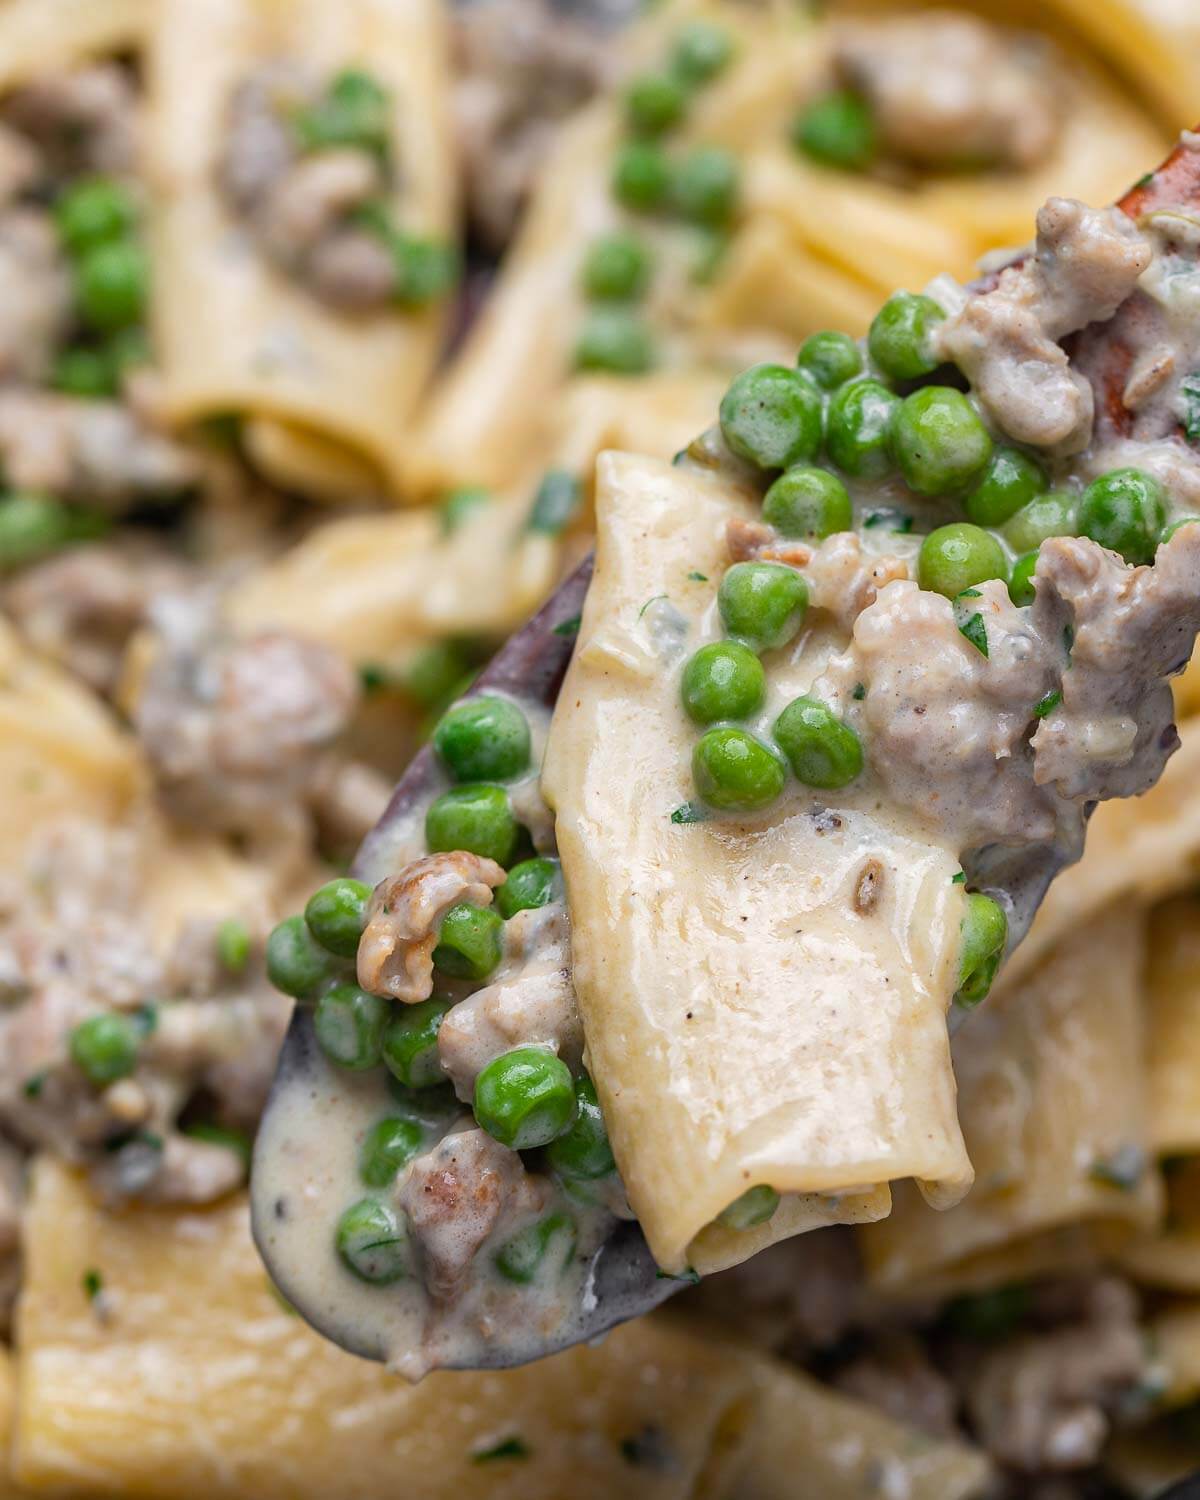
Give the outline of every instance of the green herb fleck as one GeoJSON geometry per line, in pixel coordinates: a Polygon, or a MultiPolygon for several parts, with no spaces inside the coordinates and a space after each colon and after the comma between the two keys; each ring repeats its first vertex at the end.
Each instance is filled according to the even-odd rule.
{"type": "Polygon", "coordinates": [[[663,1279],[682,1282],[691,1285],[698,1285],[701,1280],[700,1274],[691,1267],[687,1267],[684,1271],[678,1274],[669,1273],[660,1268],[656,1269],[656,1279],[663,1279]]]}
{"type": "Polygon", "coordinates": [[[550,470],[544,476],[537,490],[528,522],[528,529],[533,532],[554,536],[561,534],[574,518],[582,499],[582,488],[577,478],[567,470],[550,470]]]}
{"type": "Polygon", "coordinates": [[[1134,1143],[1127,1143],[1117,1148],[1109,1157],[1096,1159],[1089,1168],[1089,1176],[1095,1181],[1129,1193],[1136,1189],[1144,1174],[1147,1164],[1146,1154],[1140,1146],[1134,1143]]]}
{"type": "Polygon", "coordinates": [[[960,627],[960,632],[985,658],[989,656],[988,640],[982,615],[976,611],[960,627]]]}
{"type": "Polygon", "coordinates": [[[1055,689],[1047,692],[1034,708],[1033,713],[1036,718],[1043,719],[1052,713],[1062,700],[1062,690],[1055,689]]]}
{"type": "Polygon", "coordinates": [[[581,615],[577,614],[553,626],[553,634],[564,637],[577,637],[581,623],[581,615]]]}
{"type": "Polygon", "coordinates": [[[696,570],[692,570],[687,575],[688,580],[693,581],[708,581],[708,575],[696,570]]]}
{"type": "Polygon", "coordinates": [[[371,697],[393,689],[397,686],[396,680],[385,666],[379,663],[369,662],[359,666],[359,681],[365,695],[371,697]]]}
{"type": "Polygon", "coordinates": [[[706,821],[709,815],[707,811],[703,806],[689,801],[682,804],[670,814],[670,821],[674,824],[680,825],[698,823],[706,821]]]}
{"type": "Polygon", "coordinates": [[[951,883],[956,885],[965,883],[965,871],[959,870],[951,879],[951,883]]]}
{"type": "Polygon", "coordinates": [[[103,1279],[101,1273],[96,1268],[88,1268],[83,1274],[81,1280],[84,1293],[89,1301],[94,1302],[103,1290],[103,1279]]]}
{"type": "Polygon", "coordinates": [[[669,596],[665,593],[661,593],[646,600],[639,610],[637,618],[640,620],[644,615],[651,605],[662,600],[666,600],[669,596]]]}
{"type": "Polygon", "coordinates": [[[981,597],[980,590],[973,588],[969,588],[960,592],[956,597],[960,599],[967,598],[976,598],[981,597]]]}
{"type": "Polygon", "coordinates": [[[858,682],[853,689],[852,696],[855,701],[863,701],[866,696],[866,688],[864,683],[858,682]]]}
{"type": "Polygon", "coordinates": [[[1134,189],[1140,189],[1148,186],[1153,182],[1155,175],[1155,171],[1149,171],[1139,178],[1134,185],[1134,189]]]}
{"type": "Polygon", "coordinates": [[[1180,389],[1185,405],[1183,424],[1186,435],[1190,442],[1200,441],[1200,371],[1195,371],[1188,374],[1181,383],[1180,389]]]}
{"type": "Polygon", "coordinates": [[[514,1435],[486,1449],[474,1451],[471,1456],[471,1463],[480,1464],[504,1460],[522,1460],[531,1456],[531,1450],[520,1436],[514,1435]]]}
{"type": "Polygon", "coordinates": [[[239,974],[243,972],[248,962],[251,942],[249,930],[244,922],[236,918],[230,918],[222,922],[217,932],[216,942],[218,957],[224,969],[231,974],[239,974]]]}
{"type": "Polygon", "coordinates": [[[23,1085],[23,1092],[26,1098],[37,1099],[41,1094],[48,1075],[48,1069],[43,1069],[27,1077],[23,1085]]]}

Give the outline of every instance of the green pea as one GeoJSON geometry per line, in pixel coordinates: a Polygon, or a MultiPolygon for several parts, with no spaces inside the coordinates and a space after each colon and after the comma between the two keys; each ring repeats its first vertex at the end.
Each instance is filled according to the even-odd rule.
{"type": "Polygon", "coordinates": [[[424,1132],[415,1120],[398,1117],[388,1117],[376,1123],[366,1134],[359,1156],[359,1172],[362,1180],[368,1187],[385,1188],[391,1185],[399,1171],[418,1153],[423,1143],[424,1132]]]}
{"type": "Polygon", "coordinates": [[[901,291],[892,295],[884,304],[873,320],[868,335],[868,349],[872,360],[886,375],[897,380],[913,380],[934,370],[941,361],[930,349],[932,330],[945,316],[943,309],[928,296],[901,291]]]}
{"type": "Polygon", "coordinates": [[[634,235],[627,232],[616,232],[599,237],[589,248],[584,261],[582,279],[585,292],[589,297],[599,300],[632,301],[643,295],[649,282],[652,266],[652,257],[647,247],[634,235]]]}
{"type": "Polygon", "coordinates": [[[828,790],[841,788],[855,779],[863,769],[863,751],[858,735],[823,703],[809,696],[801,696],[792,701],[777,718],[773,727],[774,738],[788,760],[798,780],[806,786],[828,790]]]}
{"type": "Polygon", "coordinates": [[[138,1028],[130,1018],[122,1014],[102,1013],[88,1018],[75,1026],[70,1034],[68,1046],[71,1059],[93,1086],[103,1087],[131,1073],[137,1065],[140,1036],[138,1028]]]}
{"type": "Polygon", "coordinates": [[[577,1230],[573,1219],[565,1213],[555,1212],[520,1231],[500,1247],[495,1257],[496,1268],[506,1279],[519,1284],[529,1284],[535,1280],[545,1263],[561,1274],[573,1259],[577,1238],[577,1230]]]}
{"type": "Polygon", "coordinates": [[[426,840],[430,852],[464,850],[506,865],[511,861],[517,846],[519,829],[506,792],[502,787],[488,784],[474,784],[455,787],[438,797],[428,809],[425,822],[426,840]]]}
{"type": "Polygon", "coordinates": [[[571,1072],[564,1062],[545,1048],[525,1045],[505,1053],[489,1062],[477,1077],[474,1092],[474,1112],[479,1125],[497,1140],[514,1150],[525,1150],[546,1145],[569,1129],[574,1121],[577,1108],[571,1072]]]}
{"type": "Polygon", "coordinates": [[[390,143],[390,104],[388,91],[369,74],[360,69],[347,69],[334,78],[324,97],[314,105],[298,113],[293,120],[293,128],[303,150],[312,151],[346,148],[363,150],[382,155],[387,153],[390,143]]]}
{"type": "Polygon", "coordinates": [[[53,214],[59,236],[67,250],[76,255],[100,245],[124,238],[133,230],[137,219],[136,206],[128,189],[117,181],[104,177],[91,177],[74,182],[61,192],[54,203],[53,214]]]}
{"type": "Polygon", "coordinates": [[[780,1196],[776,1190],[765,1184],[760,1184],[749,1189],[718,1215],[718,1222],[728,1228],[741,1231],[755,1227],[769,1220],[775,1214],[780,1202],[780,1196]]]}
{"type": "Polygon", "coordinates": [[[956,1003],[964,1007],[973,1007],[985,998],[998,970],[1007,938],[1007,919],[1003,908],[993,899],[981,893],[970,893],[967,897],[967,909],[960,928],[959,986],[954,998],[956,1003]]]}
{"type": "Polygon", "coordinates": [[[690,222],[711,227],[720,227],[728,224],[736,209],[739,189],[740,169],[737,158],[730,150],[715,146],[695,147],[684,155],[675,172],[671,187],[672,202],[680,216],[690,222]]]}
{"type": "Polygon", "coordinates": [[[1018,511],[1003,528],[1003,536],[1013,550],[1020,554],[1037,551],[1043,541],[1056,536],[1075,535],[1077,531],[1077,499],[1068,491],[1052,491],[1029,502],[1018,511]]]}
{"type": "Polygon", "coordinates": [[[752,735],[736,727],[723,726],[709,729],[694,746],[692,761],[693,780],[700,797],[711,806],[724,810],[752,811],[764,808],[776,799],[782,791],[785,779],[784,765],[775,754],[752,735]]]}
{"type": "Polygon", "coordinates": [[[111,358],[105,350],[82,347],[64,349],[56,358],[51,376],[52,386],[65,394],[85,399],[97,399],[115,395],[119,388],[117,374],[111,358]]]}
{"type": "Polygon", "coordinates": [[[991,533],[969,523],[959,521],[939,528],[924,538],[918,558],[918,582],[922,588],[954,599],[965,590],[990,579],[1006,579],[1008,573],[1007,558],[1001,545],[991,533]]]}
{"type": "Polygon", "coordinates": [[[574,1085],[577,1110],[575,1121],[567,1131],[556,1138],[547,1148],[547,1163],[561,1177],[569,1181],[588,1181],[603,1178],[615,1170],[615,1162],[594,1084],[586,1074],[576,1079],[574,1085]]]}
{"type": "Polygon", "coordinates": [[[1045,471],[1035,459],[1015,448],[1003,446],[996,448],[978,484],[966,497],[964,504],[968,519],[979,526],[997,528],[1009,521],[1032,500],[1046,491],[1048,483],[1045,471]]]}
{"type": "Polygon", "coordinates": [[[668,159],[659,146],[646,142],[633,142],[624,146],[616,156],[611,184],[614,195],[623,206],[634,212],[650,212],[660,207],[665,202],[671,182],[671,171],[668,159]]]}
{"type": "Polygon", "coordinates": [[[344,877],[328,882],[311,897],[305,908],[305,918],[312,936],[325,948],[339,957],[351,959],[356,957],[360,938],[366,922],[367,909],[372,895],[371,887],[360,881],[344,877]]]}
{"type": "Polygon", "coordinates": [[[327,950],[316,942],[302,915],[294,915],[279,923],[269,935],[266,950],[266,965],[268,977],[273,985],[283,993],[301,1001],[311,1001],[321,988],[340,972],[341,967],[327,950]]]}
{"type": "Polygon", "coordinates": [[[142,321],[145,310],[149,270],[145,253],[139,245],[126,239],[98,245],[82,254],[76,264],[75,287],[76,299],[81,317],[91,327],[102,332],[114,332],[142,321]]]}
{"type": "Polygon", "coordinates": [[[222,966],[227,973],[235,975],[243,973],[249,960],[251,947],[251,934],[245,923],[238,918],[229,918],[222,922],[217,930],[216,939],[217,954],[222,966]]]}
{"type": "Polygon", "coordinates": [[[641,374],[651,369],[655,361],[653,338],[649,328],[636,312],[624,306],[602,306],[589,311],[575,347],[574,360],[576,369],[627,375],[641,374]]]}
{"type": "Polygon", "coordinates": [[[423,1090],[445,1083],[446,1076],[441,1066],[437,1043],[438,1033],[443,1019],[450,1007],[450,1001],[435,998],[394,1008],[386,1024],[381,1043],[382,1059],[391,1074],[410,1089],[423,1090]]]}
{"type": "Polygon", "coordinates": [[[467,700],[448,710],[439,723],[433,737],[435,751],[457,781],[506,781],[521,776],[529,767],[531,748],[530,726],[522,710],[509,699],[492,695],[482,695],[467,700]]]}
{"type": "Polygon", "coordinates": [[[391,1012],[391,1002],[364,990],[356,984],[345,983],[336,986],[322,995],[317,1004],[314,1016],[314,1029],[319,1044],[328,1058],[347,1070],[360,1071],[377,1066],[381,1060],[382,1037],[391,1012]]]}
{"type": "Polygon", "coordinates": [[[495,902],[501,915],[506,921],[522,910],[539,909],[563,898],[564,889],[561,868],[557,860],[543,857],[535,857],[517,864],[509,872],[506,882],[496,891],[495,902]]]}
{"type": "Polygon", "coordinates": [[[763,518],[785,537],[819,540],[838,532],[849,530],[854,522],[851,501],[844,484],[829,470],[808,466],[797,466],[788,470],[773,482],[763,499],[763,518]]]}
{"type": "Polygon", "coordinates": [[[863,365],[862,356],[857,342],[848,335],[835,331],[821,331],[809,336],[802,345],[798,357],[798,365],[809,373],[824,389],[833,390],[860,373],[863,365]]]}
{"type": "Polygon", "coordinates": [[[433,961],[440,970],[449,976],[477,980],[486,979],[499,964],[503,955],[503,920],[494,909],[478,907],[464,902],[451,907],[442,919],[438,943],[433,952],[433,961]]]}
{"type": "Polygon", "coordinates": [[[724,627],[730,635],[745,641],[756,651],[775,649],[788,643],[797,634],[803,623],[808,603],[807,583],[799,572],[780,563],[735,563],[723,576],[718,593],[718,606],[724,627]]]}
{"type": "Polygon", "coordinates": [[[390,1206],[371,1198],[364,1198],[343,1212],[337,1226],[335,1240],[337,1253],[349,1270],[361,1280],[380,1285],[393,1283],[409,1275],[411,1270],[411,1252],[406,1222],[390,1206]]]}
{"type": "Polygon", "coordinates": [[[905,398],[895,418],[892,436],[894,454],[909,487],[922,495],[935,496],[953,493],[971,483],[987,464],[992,454],[992,440],[976,411],[961,392],[949,387],[927,386],[905,398]]]}
{"type": "Polygon", "coordinates": [[[681,693],[684,709],[694,723],[706,725],[722,720],[746,718],[757,710],[765,697],[765,675],[761,662],[749,647],[733,640],[712,643],[697,650],[685,665],[681,681],[681,693]]]}
{"type": "Polygon", "coordinates": [[[397,302],[408,308],[424,307],[447,294],[457,283],[460,270],[459,257],[455,247],[441,240],[398,232],[389,238],[396,279],[394,296],[397,302]]]}
{"type": "Polygon", "coordinates": [[[1009,583],[1009,594],[1013,604],[1019,607],[1027,606],[1034,601],[1036,589],[1034,575],[1039,555],[1036,550],[1024,554],[1014,562],[1009,583]]]}
{"type": "Polygon", "coordinates": [[[792,140],[795,147],[821,164],[850,171],[863,171],[871,166],[878,152],[878,132],[873,113],[868,103],[858,94],[848,90],[836,90],[816,98],[798,116],[792,128],[792,140]]]}
{"type": "Polygon", "coordinates": [[[726,28],[703,21],[694,21],[681,28],[676,36],[671,59],[672,72],[686,84],[694,86],[710,81],[725,69],[733,57],[734,47],[730,32],[726,28]]]}
{"type": "Polygon", "coordinates": [[[467,485],[455,488],[445,495],[439,507],[439,518],[441,529],[444,535],[452,535],[476,509],[490,502],[491,496],[488,490],[480,486],[467,485]]]}
{"type": "Polygon", "coordinates": [[[820,396],[812,382],[797,371],[778,364],[759,364],[738,375],[725,393],[720,406],[720,424],[726,444],[738,456],[765,470],[777,470],[813,460],[820,445],[822,429],[822,405],[820,396]]]}
{"type": "Polygon", "coordinates": [[[1084,492],[1079,509],[1078,522],[1081,533],[1100,545],[1120,554],[1128,564],[1138,565],[1152,562],[1166,518],[1166,498],[1162,483],[1152,475],[1140,469],[1129,467],[1111,471],[1092,481],[1084,492]]]}
{"type": "Polygon", "coordinates": [[[635,133],[645,136],[658,136],[669,130],[682,120],[687,105],[687,89],[681,81],[667,73],[647,73],[634,78],[627,87],[625,93],[625,109],[629,125],[635,133]]]}
{"type": "Polygon", "coordinates": [[[399,681],[404,690],[420,706],[429,709],[437,709],[459,690],[464,678],[470,676],[471,664],[461,645],[454,641],[445,640],[433,642],[416,653],[400,674],[399,681]]]}
{"type": "Polygon", "coordinates": [[[899,398],[884,385],[874,380],[860,380],[843,386],[831,399],[827,421],[827,450],[832,461],[845,473],[864,479],[878,479],[886,475],[892,467],[891,442],[892,429],[900,404],[899,398]]]}

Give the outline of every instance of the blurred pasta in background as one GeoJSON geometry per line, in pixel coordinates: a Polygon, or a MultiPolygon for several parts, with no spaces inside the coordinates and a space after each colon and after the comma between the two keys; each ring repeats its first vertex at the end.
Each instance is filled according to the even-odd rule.
{"type": "Polygon", "coordinates": [[[0,1000],[0,1496],[159,1497],[654,1497],[703,1500],[1141,1494],[1200,1463],[1200,693],[1194,671],[1177,684],[1183,747],[1152,794],[1097,812],[1086,859],[1059,881],[998,993],[954,1042],[960,1112],[977,1184],[960,1206],[938,1214],[908,1184],[879,1224],[817,1230],[713,1279],[603,1341],[509,1373],[436,1374],[414,1389],[320,1341],[270,1288],[247,1233],[246,1158],[289,1011],[264,978],[265,933],[317,882],[344,866],[441,710],[589,548],[593,464],[610,447],[668,459],[707,428],[731,373],[829,326],[860,335],[885,297],[1029,240],[1036,210],[1051,192],[1102,204],[1122,193],[1200,114],[1200,23],[1191,0],[1021,0],[933,5],[664,0],[636,16],[525,0],[0,0],[0,1000]]]}

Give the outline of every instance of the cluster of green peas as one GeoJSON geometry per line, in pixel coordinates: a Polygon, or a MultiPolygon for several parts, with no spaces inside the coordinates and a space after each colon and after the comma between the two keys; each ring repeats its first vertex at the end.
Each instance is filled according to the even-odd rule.
{"type": "MultiPolygon", "coordinates": [[[[673,164],[660,142],[683,120],[695,92],[723,72],[733,58],[734,46],[728,30],[699,20],[680,29],[675,38],[667,68],[632,79],[625,93],[626,118],[633,138],[621,147],[612,170],[611,191],[620,205],[635,215],[670,213],[706,233],[703,250],[692,274],[703,282],[713,273],[736,208],[740,174],[736,156],[719,146],[695,146],[673,164]]],[[[648,289],[654,270],[653,253],[644,238],[632,230],[620,230],[598,237],[587,250],[582,270],[582,289],[592,305],[576,345],[575,362],[579,369],[625,374],[643,373],[655,364],[654,338],[636,309],[648,289]]]]}
{"type": "Polygon", "coordinates": [[[109,177],[93,176],[74,182],[60,192],[52,208],[55,225],[73,275],[75,307],[85,337],[59,354],[51,378],[53,386],[69,395],[92,398],[116,395],[125,372],[148,361],[148,349],[143,329],[149,278],[148,260],[138,237],[139,209],[128,187],[109,177]]]}
{"type": "MultiPolygon", "coordinates": [[[[438,1030],[453,1001],[443,997],[403,1006],[360,988],[352,971],[372,892],[363,882],[341,877],[318,889],[303,912],[278,925],[267,943],[268,974],[279,989],[314,1007],[314,1032],[324,1053],[335,1065],[354,1071],[386,1067],[398,1110],[371,1127],[363,1144],[358,1168],[365,1187],[382,1190],[425,1145],[441,1100],[443,1122],[455,1105],[437,1051],[438,1030]]],[[[528,722],[516,703],[497,695],[479,695],[447,711],[432,738],[436,753],[456,784],[434,801],[426,813],[426,842],[431,852],[463,850],[496,860],[509,870],[491,908],[458,902],[443,916],[433,954],[435,970],[445,978],[485,982],[503,960],[505,922],[522,910],[540,908],[563,898],[559,862],[536,856],[518,861],[520,833],[503,783],[527,774],[532,743],[528,722]]],[[[544,1160],[570,1193],[587,1200],[587,1184],[615,1170],[593,1083],[542,1046],[519,1046],[492,1060],[477,1077],[472,1104],[478,1125],[511,1150],[544,1152],[544,1160]]],[[[405,1227],[394,1207],[375,1195],[352,1204],[340,1219],[334,1240],[342,1260],[361,1279],[383,1284],[411,1274],[412,1258],[405,1227]]],[[[512,1282],[530,1283],[543,1263],[567,1263],[573,1251],[577,1232],[569,1214],[556,1211],[521,1231],[495,1253],[496,1270],[512,1282]]]]}

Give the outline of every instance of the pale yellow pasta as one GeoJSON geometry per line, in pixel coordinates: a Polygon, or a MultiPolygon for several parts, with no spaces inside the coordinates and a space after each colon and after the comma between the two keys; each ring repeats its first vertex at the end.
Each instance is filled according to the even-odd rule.
{"type": "Polygon", "coordinates": [[[22,1483],[39,1490],[62,1486],[123,1500],[372,1500],[393,1493],[428,1500],[556,1500],[568,1492],[581,1500],[607,1500],[635,1478],[647,1500],[685,1500],[711,1457],[716,1430],[753,1397],[748,1364],[727,1351],[652,1319],[627,1326],[601,1344],[507,1373],[434,1374],[415,1388],[323,1341],[276,1299],[249,1238],[247,1205],[240,1196],[205,1210],[138,1209],[111,1215],[96,1208],[80,1180],[45,1158],[36,1164],[24,1228],[25,1288],[19,1319],[15,1472],[22,1483]],[[671,1445],[671,1468],[633,1470],[621,1449],[652,1424],[671,1445]],[[522,1461],[473,1462],[473,1457],[515,1438],[528,1450],[522,1461]],[[90,1304],[82,1282],[90,1269],[103,1279],[103,1302],[90,1304]]]}
{"type": "MultiPolygon", "coordinates": [[[[754,1184],[768,1183],[783,1193],[827,1195],[826,1221],[842,1220],[863,1186],[911,1176],[960,1192],[970,1172],[956,1118],[944,1013],[954,986],[961,893],[951,880],[958,863],[949,851],[849,796],[837,819],[844,837],[826,837],[801,804],[783,806],[768,824],[674,823],[670,813],[691,796],[689,726],[673,691],[664,691],[661,650],[699,627],[725,556],[725,523],[752,513],[751,503],[714,478],[611,452],[597,465],[597,567],[544,762],[543,788],[557,815],[558,843],[571,896],[574,977],[596,1082],[625,1186],[658,1262],[671,1270],[698,1256],[707,1270],[740,1258],[760,1244],[733,1234],[697,1239],[719,1212],[754,1184]],[[887,894],[868,926],[849,900],[858,869],[877,854],[890,870],[887,894]],[[803,882],[780,878],[783,869],[808,871],[803,882]]],[[[795,694],[804,663],[793,661],[779,685],[783,701],[795,694]]],[[[773,1239],[793,1231],[783,1208],[770,1222],[773,1239]]]]}
{"type": "Polygon", "coordinates": [[[1055,1270],[1074,1270],[1108,1246],[1156,1223],[1162,1194],[1149,1148],[1140,975],[1143,952],[1142,919],[1137,911],[1110,911],[1059,943],[1037,971],[1002,999],[993,996],[955,1038],[954,1059],[959,1088],[959,1113],[977,1181],[963,1202],[942,1214],[932,1212],[911,1189],[897,1190],[892,1217],[861,1232],[860,1239],[872,1284],[891,1293],[983,1287],[1055,1270]]]}
{"type": "Polygon", "coordinates": [[[273,455],[279,461],[279,481],[304,488],[308,459],[316,461],[311,493],[324,499],[369,478],[371,488],[397,485],[406,438],[406,420],[436,360],[444,323],[444,307],[346,316],[332,311],[260,255],[223,206],[215,178],[229,91],[261,64],[281,58],[312,64],[323,74],[353,64],[365,65],[393,93],[399,185],[394,209],[405,228],[445,238],[453,234],[454,170],[447,114],[444,15],[435,0],[288,0],[163,0],[150,56],[149,163],[153,187],[150,241],[155,267],[151,322],[162,367],[166,411],[177,422],[233,411],[273,424],[251,436],[270,474],[273,455]]]}
{"type": "Polygon", "coordinates": [[[608,445],[669,456],[704,428],[719,400],[723,382],[713,374],[661,374],[631,389],[627,382],[601,377],[578,382],[555,413],[554,429],[539,465],[491,501],[469,512],[450,538],[430,512],[364,516],[324,525],[279,559],[246,577],[228,596],[232,619],[243,627],[283,626],[314,636],[343,651],[355,661],[403,665],[422,644],[450,634],[501,635],[524,622],[552,588],[563,566],[563,540],[528,531],[527,520],[542,468],[562,468],[589,480],[597,453],[608,445]]]}
{"type": "Polygon", "coordinates": [[[991,1473],[985,1457],[965,1444],[935,1440],[897,1423],[878,1410],[830,1391],[801,1373],[764,1360],[757,1370],[755,1415],[745,1446],[747,1457],[731,1491],[719,1494],[702,1487],[696,1500],[797,1500],[801,1494],[822,1500],[864,1500],[865,1495],[903,1496],[905,1500],[969,1500],[984,1493],[991,1473]]]}
{"type": "Polygon", "coordinates": [[[14,870],[20,865],[31,838],[40,828],[64,816],[113,822],[127,810],[145,787],[144,771],[133,738],[121,730],[105,706],[66,671],[34,655],[0,615],[0,784],[5,788],[3,814],[0,818],[0,869],[14,870]]]}
{"type": "Polygon", "coordinates": [[[0,89],[6,90],[30,81],[51,70],[116,53],[141,49],[155,16],[158,0],[23,0],[0,0],[0,89]]]}
{"type": "Polygon", "coordinates": [[[1145,982],[1151,1146],[1157,1155],[1171,1159],[1164,1165],[1168,1211],[1160,1232],[1140,1238],[1121,1252],[1121,1263],[1130,1274],[1146,1283],[1182,1292],[1200,1292],[1200,901],[1193,895],[1179,896],[1157,908],[1151,916],[1145,982]]]}

